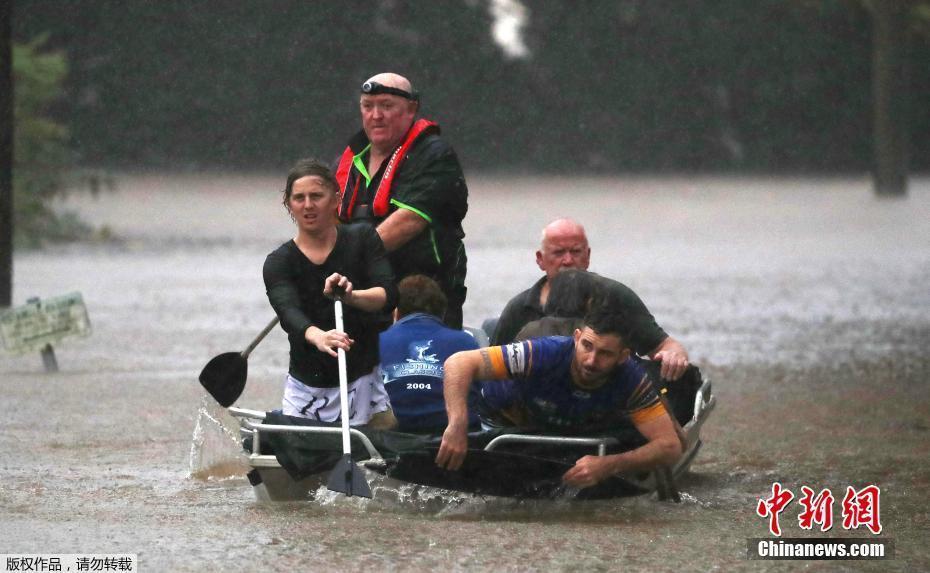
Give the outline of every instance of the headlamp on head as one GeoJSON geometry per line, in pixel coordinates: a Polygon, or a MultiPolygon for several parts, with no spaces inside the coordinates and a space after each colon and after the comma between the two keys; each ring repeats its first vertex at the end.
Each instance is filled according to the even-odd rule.
{"type": "Polygon", "coordinates": [[[398,88],[388,86],[372,81],[365,81],[361,87],[361,91],[363,94],[374,95],[384,94],[395,95],[412,101],[419,102],[419,95],[415,90],[411,92],[398,88]]]}

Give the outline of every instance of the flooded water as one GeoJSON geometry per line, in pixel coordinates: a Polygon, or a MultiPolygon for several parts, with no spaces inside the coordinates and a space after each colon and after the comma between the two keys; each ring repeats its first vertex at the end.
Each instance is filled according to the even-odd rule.
{"type": "MultiPolygon", "coordinates": [[[[499,179],[470,177],[471,209],[466,224],[469,270],[465,323],[477,325],[540,275],[533,258],[542,226],[557,216],[574,216],[586,225],[592,244],[592,270],[624,282],[638,292],[665,328],[682,341],[713,382],[719,405],[704,430],[705,446],[681,486],[683,503],[663,503],[650,496],[600,502],[521,502],[383,491],[372,502],[329,495],[309,503],[264,505],[255,502],[232,437],[220,424],[223,413],[205,403],[196,376],[210,356],[244,348],[272,316],[260,279],[263,256],[292,235],[291,224],[278,199],[284,177],[124,176],[117,192],[97,199],[75,195],[68,205],[124,239],[117,245],[80,245],[16,254],[14,302],[81,291],[95,331],[90,338],[66,341],[56,349],[61,373],[43,374],[40,357],[0,355],[0,451],[0,547],[3,553],[138,553],[142,571],[346,570],[376,567],[386,570],[572,571],[887,570],[930,570],[927,455],[930,451],[930,179],[914,180],[907,200],[880,200],[871,195],[867,179],[499,179]],[[882,537],[895,540],[894,562],[748,562],[746,538],[768,537],[767,523],[754,509],[776,480],[799,496],[801,486],[830,490],[837,499],[832,537],[873,537],[867,530],[844,531],[840,511],[846,486],[880,485],[882,537]]],[[[262,410],[278,406],[287,362],[286,337],[278,329],[250,356],[250,379],[239,405],[262,410]]],[[[781,515],[785,537],[817,535],[798,528],[796,502],[781,515]]]]}

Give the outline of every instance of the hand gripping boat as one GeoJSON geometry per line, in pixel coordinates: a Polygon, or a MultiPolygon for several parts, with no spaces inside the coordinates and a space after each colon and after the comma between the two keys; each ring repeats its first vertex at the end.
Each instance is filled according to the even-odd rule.
{"type": "MultiPolygon", "coordinates": [[[[631,426],[608,434],[567,436],[528,433],[506,428],[469,433],[469,451],[461,470],[449,471],[437,467],[434,462],[441,439],[440,435],[420,435],[358,427],[350,429],[352,458],[364,472],[366,480],[388,487],[416,484],[472,494],[521,498],[551,498],[600,499],[636,495],[656,491],[660,499],[678,499],[675,480],[686,472],[701,446],[700,430],[716,404],[710,383],[694,365],[676,382],[658,382],[658,364],[646,362],[647,371],[685,432],[686,448],[674,467],[663,467],[651,472],[616,476],[590,488],[571,488],[561,483],[561,476],[583,455],[606,455],[629,450],[644,444],[643,437],[631,426]]],[[[341,426],[240,408],[229,408],[230,413],[239,419],[240,431],[250,467],[249,479],[260,501],[290,501],[311,499],[343,455],[341,426]]]]}

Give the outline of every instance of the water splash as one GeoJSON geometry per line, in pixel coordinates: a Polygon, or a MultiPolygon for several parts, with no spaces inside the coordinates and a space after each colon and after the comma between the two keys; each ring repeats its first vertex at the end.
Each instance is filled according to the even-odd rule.
{"type": "Polygon", "coordinates": [[[333,509],[338,508],[377,513],[412,514],[447,520],[457,520],[468,521],[500,518],[508,520],[550,518],[554,515],[573,516],[582,510],[574,498],[578,491],[572,487],[554,499],[519,499],[475,494],[397,481],[393,479],[369,474],[367,478],[373,494],[371,499],[356,497],[349,498],[322,485],[308,496],[308,501],[320,508],[333,509]]]}
{"type": "Polygon", "coordinates": [[[204,481],[237,478],[243,476],[249,470],[245,454],[241,449],[237,422],[227,411],[204,396],[198,409],[198,413],[192,437],[189,461],[190,478],[204,481]]]}

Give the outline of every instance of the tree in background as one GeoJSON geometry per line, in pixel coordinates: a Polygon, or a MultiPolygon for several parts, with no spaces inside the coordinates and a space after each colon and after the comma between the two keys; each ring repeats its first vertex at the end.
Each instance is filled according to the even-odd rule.
{"type": "Polygon", "coordinates": [[[873,140],[874,154],[873,181],[875,192],[880,195],[903,196],[907,190],[910,139],[908,119],[910,115],[908,50],[913,22],[918,24],[930,16],[930,3],[925,0],[862,0],[872,17],[873,24],[872,81],[873,111],[873,140]]]}
{"type": "Polygon", "coordinates": [[[11,23],[12,7],[11,2],[0,2],[0,308],[11,306],[12,296],[12,277],[13,267],[12,263],[13,199],[12,195],[13,135],[13,84],[11,67],[12,47],[11,23]]]}
{"type": "MultiPolygon", "coordinates": [[[[795,173],[864,173],[873,166],[872,18],[863,3],[887,4],[876,0],[588,0],[582,9],[569,2],[524,2],[526,56],[508,60],[494,43],[488,2],[449,0],[418,2],[351,0],[340,2],[202,0],[198,2],[129,0],[34,0],[16,3],[12,34],[21,42],[47,32],[51,49],[67,51],[69,73],[62,102],[55,106],[56,116],[67,120],[77,164],[87,167],[175,170],[229,168],[279,171],[301,156],[335,157],[358,124],[358,83],[377,71],[392,70],[410,77],[423,96],[423,114],[440,122],[467,169],[562,173],[686,172],[795,173]]],[[[907,59],[912,105],[908,111],[912,169],[930,170],[930,107],[917,105],[930,95],[930,41],[910,32],[916,21],[910,20],[907,59]]],[[[930,0],[910,0],[921,10],[930,0]]]]}
{"type": "Polygon", "coordinates": [[[76,238],[87,235],[90,229],[75,216],[54,208],[54,201],[65,194],[64,175],[72,166],[73,158],[67,144],[68,132],[66,128],[49,117],[49,109],[62,94],[62,83],[67,73],[67,65],[64,55],[59,52],[43,52],[44,36],[27,43],[13,45],[14,108],[15,127],[13,183],[14,215],[14,243],[18,246],[38,246],[50,242],[76,238]]]}
{"type": "Polygon", "coordinates": [[[906,23],[910,0],[880,0],[876,2],[864,0],[864,4],[870,11],[873,23],[872,57],[873,135],[874,158],[873,163],[873,186],[878,195],[906,195],[908,172],[908,143],[906,120],[907,110],[906,23]]]}

